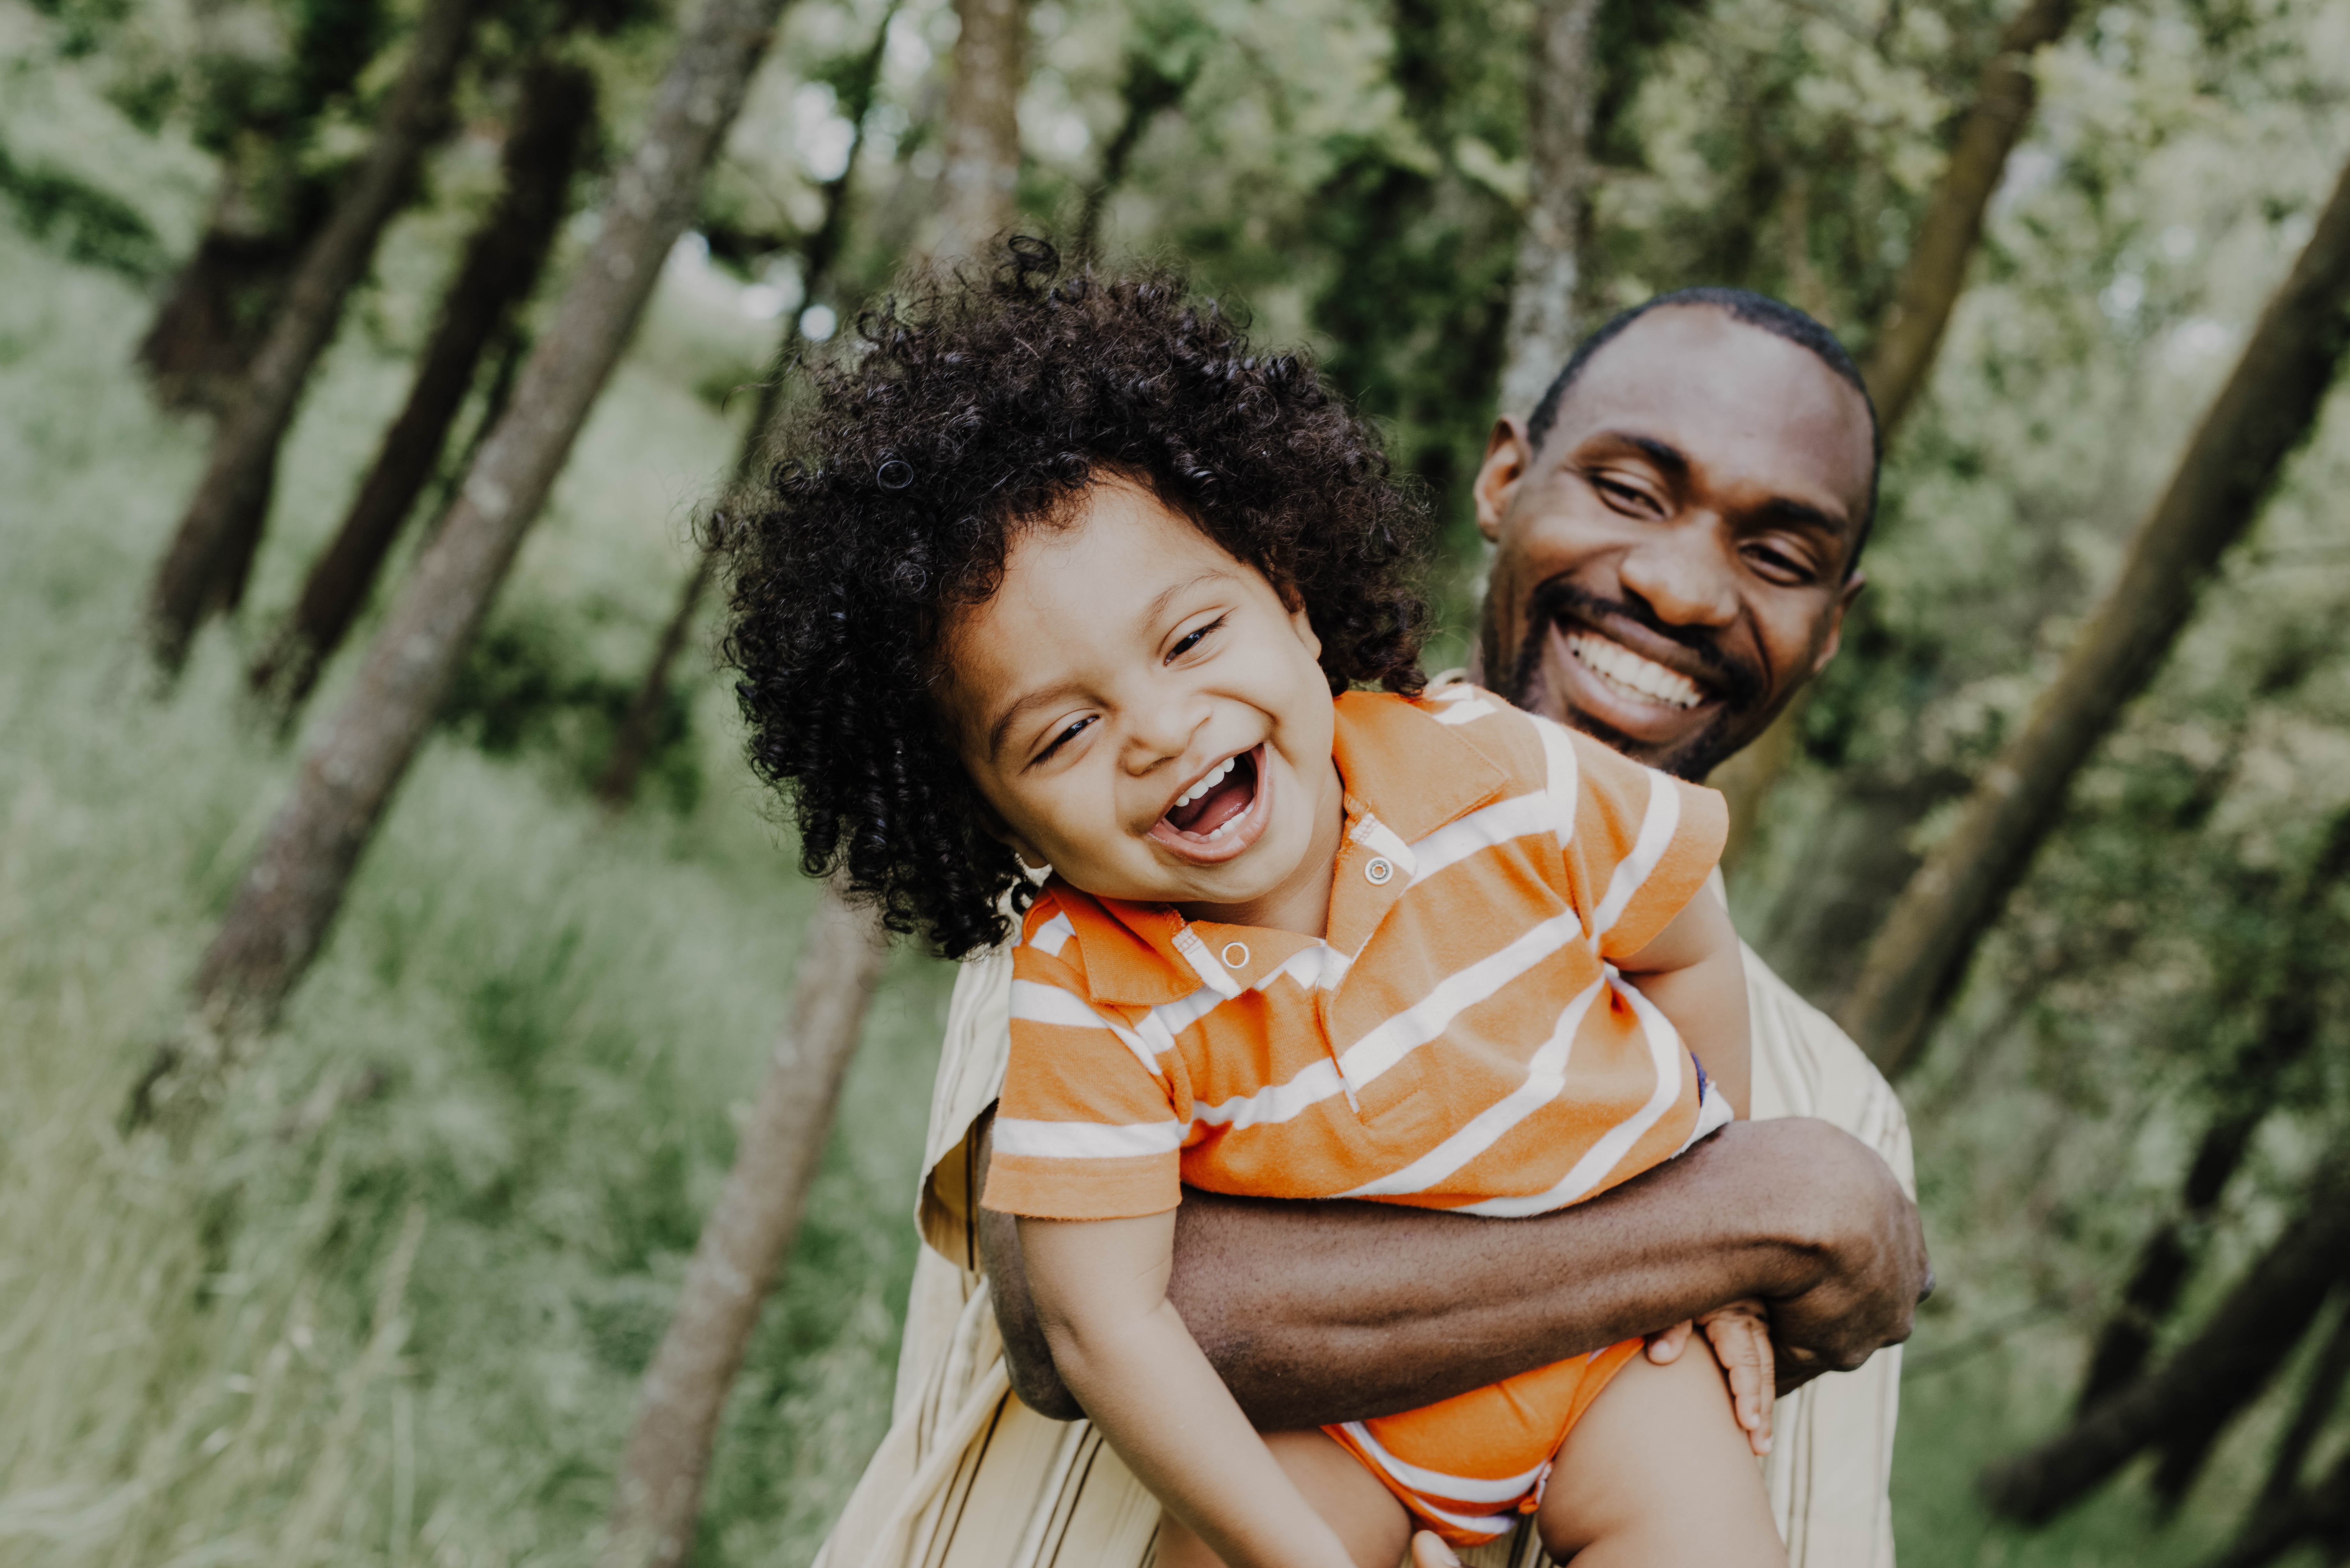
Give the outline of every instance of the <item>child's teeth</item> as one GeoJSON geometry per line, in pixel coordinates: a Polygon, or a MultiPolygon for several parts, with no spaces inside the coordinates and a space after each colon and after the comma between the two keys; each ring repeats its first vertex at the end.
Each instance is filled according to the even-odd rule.
{"type": "Polygon", "coordinates": [[[1174,807],[1179,808],[1188,805],[1201,796],[1231,773],[1236,762],[1236,758],[1227,760],[1178,797],[1174,807]]]}

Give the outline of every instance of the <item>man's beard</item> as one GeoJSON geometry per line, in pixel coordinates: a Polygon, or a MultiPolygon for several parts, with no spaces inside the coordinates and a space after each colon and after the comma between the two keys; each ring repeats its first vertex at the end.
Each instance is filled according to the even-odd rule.
{"type": "MultiPolygon", "coordinates": [[[[1611,618],[1627,619],[1690,651],[1705,667],[1710,683],[1721,699],[1711,722],[1662,753],[1644,755],[1651,748],[1584,712],[1575,712],[1570,722],[1593,737],[1675,776],[1699,783],[1745,743],[1759,727],[1750,723],[1769,691],[1769,680],[1751,664],[1724,653],[1713,633],[1667,625],[1644,602],[1602,600],[1565,577],[1555,577],[1538,586],[1529,596],[1520,647],[1502,694],[1520,707],[1534,711],[1529,701],[1541,666],[1548,628],[1571,618],[1601,637],[1611,618]]],[[[1490,677],[1499,670],[1498,628],[1489,603],[1485,628],[1485,667],[1490,677]]],[[[1562,695],[1557,718],[1568,722],[1562,695]]]]}

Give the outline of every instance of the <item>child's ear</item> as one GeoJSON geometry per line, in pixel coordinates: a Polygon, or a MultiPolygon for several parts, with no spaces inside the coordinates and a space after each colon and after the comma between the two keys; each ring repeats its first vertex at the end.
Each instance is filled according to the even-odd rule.
{"type": "Polygon", "coordinates": [[[1294,631],[1308,652],[1309,657],[1317,661],[1323,648],[1302,601],[1291,608],[1289,618],[1294,631]]]}
{"type": "Polygon", "coordinates": [[[1280,583],[1275,585],[1277,595],[1287,612],[1294,630],[1313,659],[1318,660],[1321,650],[1320,639],[1312,626],[1303,597],[1294,584],[1280,583]]]}
{"type": "Polygon", "coordinates": [[[991,837],[1011,848],[1022,866],[1032,872],[1050,869],[1048,859],[1015,832],[983,797],[975,797],[976,809],[983,830],[991,837]]]}

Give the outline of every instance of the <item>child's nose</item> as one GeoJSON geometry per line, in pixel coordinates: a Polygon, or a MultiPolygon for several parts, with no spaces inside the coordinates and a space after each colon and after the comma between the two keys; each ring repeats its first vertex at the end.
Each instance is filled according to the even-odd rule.
{"type": "Polygon", "coordinates": [[[1131,771],[1139,774],[1186,753],[1209,715],[1205,700],[1162,703],[1136,715],[1130,724],[1127,761],[1131,771]]]}

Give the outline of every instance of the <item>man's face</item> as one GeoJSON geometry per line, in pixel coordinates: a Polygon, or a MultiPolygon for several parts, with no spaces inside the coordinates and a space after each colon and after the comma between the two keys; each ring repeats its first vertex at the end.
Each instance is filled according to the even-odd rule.
{"type": "Polygon", "coordinates": [[[1697,780],[1756,736],[1835,651],[1844,613],[1862,584],[1848,564],[1867,507],[1872,462],[1867,412],[1860,395],[1806,349],[1709,306],[1669,306],[1638,320],[1588,361],[1538,452],[1514,418],[1498,424],[1474,487],[1481,531],[1497,546],[1481,628],[1482,679],[1521,706],[1565,722],[1652,765],[1697,780]]]}

